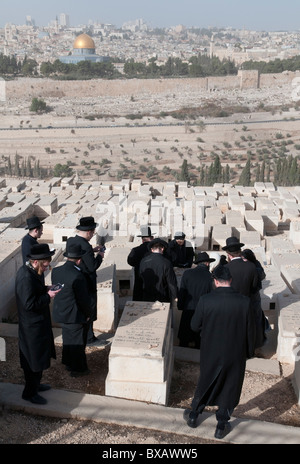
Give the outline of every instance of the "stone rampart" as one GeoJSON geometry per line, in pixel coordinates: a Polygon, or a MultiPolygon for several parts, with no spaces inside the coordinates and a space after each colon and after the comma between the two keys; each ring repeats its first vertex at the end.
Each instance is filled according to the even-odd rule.
{"type": "Polygon", "coordinates": [[[67,98],[100,97],[107,96],[114,97],[151,95],[170,94],[170,96],[179,92],[192,92],[211,91],[215,89],[241,89],[277,86],[291,83],[299,73],[290,72],[286,72],[279,74],[260,74],[255,70],[252,71],[240,70],[237,76],[207,77],[203,78],[165,79],[140,79],[106,80],[100,79],[84,81],[56,81],[49,79],[36,78],[36,79],[24,78],[6,82],[6,95],[8,99],[17,99],[26,95],[29,102],[33,97],[42,98],[67,98]]]}

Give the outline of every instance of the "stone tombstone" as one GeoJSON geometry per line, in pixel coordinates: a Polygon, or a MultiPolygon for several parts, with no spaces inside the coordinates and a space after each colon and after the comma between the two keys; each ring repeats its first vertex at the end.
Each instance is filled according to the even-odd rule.
{"type": "Polygon", "coordinates": [[[159,404],[167,405],[168,397],[172,375],[174,358],[172,319],[172,311],[169,303],[163,303],[158,302],[127,302],[125,306],[117,329],[112,344],[109,356],[109,370],[105,385],[105,395],[159,404]]]}

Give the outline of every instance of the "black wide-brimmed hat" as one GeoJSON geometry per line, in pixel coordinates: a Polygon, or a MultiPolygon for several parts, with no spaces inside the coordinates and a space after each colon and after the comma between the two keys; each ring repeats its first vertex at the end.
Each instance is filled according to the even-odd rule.
{"type": "Polygon", "coordinates": [[[55,249],[51,250],[50,249],[48,244],[36,244],[31,247],[31,249],[29,255],[27,255],[27,258],[35,260],[45,259],[50,257],[54,255],[55,251],[55,249]]]}
{"type": "Polygon", "coordinates": [[[225,265],[220,265],[216,266],[212,273],[212,277],[217,280],[221,280],[228,281],[232,278],[229,268],[225,265]]]}
{"type": "Polygon", "coordinates": [[[223,250],[228,251],[237,251],[244,246],[244,244],[239,242],[239,240],[235,237],[230,237],[226,239],[226,246],[222,247],[223,250]]]}
{"type": "Polygon", "coordinates": [[[99,224],[95,223],[94,218],[90,216],[91,217],[83,217],[79,220],[79,224],[75,227],[79,230],[86,231],[97,229],[95,228],[99,226],[97,225],[99,224]]]}
{"type": "Polygon", "coordinates": [[[214,262],[215,260],[215,258],[210,258],[208,254],[205,252],[201,252],[197,254],[194,261],[194,264],[196,264],[204,262],[214,262]]]}
{"type": "Polygon", "coordinates": [[[74,244],[70,244],[67,248],[63,255],[68,258],[81,258],[86,252],[86,251],[82,249],[80,245],[74,244]]]}
{"type": "Polygon", "coordinates": [[[180,239],[178,240],[182,239],[185,239],[186,235],[182,232],[175,232],[174,237],[175,240],[180,239]]]}
{"type": "Polygon", "coordinates": [[[136,236],[139,237],[151,237],[156,234],[152,234],[151,228],[148,226],[141,226],[140,233],[141,234],[136,236]]]}
{"type": "Polygon", "coordinates": [[[167,242],[159,238],[157,238],[153,239],[153,240],[149,242],[148,246],[149,250],[155,246],[155,245],[159,245],[165,248],[166,250],[168,247],[168,246],[167,242]]]}
{"type": "Polygon", "coordinates": [[[41,227],[44,222],[41,222],[39,218],[35,216],[34,217],[28,218],[26,222],[27,222],[27,227],[26,225],[25,229],[29,229],[29,230],[41,227]]]}

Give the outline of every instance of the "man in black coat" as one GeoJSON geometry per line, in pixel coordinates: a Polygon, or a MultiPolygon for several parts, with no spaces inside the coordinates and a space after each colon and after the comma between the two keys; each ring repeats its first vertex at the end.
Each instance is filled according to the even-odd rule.
{"type": "Polygon", "coordinates": [[[168,247],[166,253],[172,263],[174,267],[185,268],[191,268],[193,262],[194,254],[194,250],[190,242],[186,241],[184,232],[175,232],[174,239],[169,242],[168,247]]]}
{"type": "Polygon", "coordinates": [[[189,427],[197,428],[197,419],[206,406],[219,406],[216,413],[217,423],[215,438],[222,438],[232,429],[229,422],[232,412],[239,402],[243,383],[247,358],[252,357],[254,352],[253,335],[253,320],[250,313],[250,299],[234,290],[231,286],[231,275],[228,267],[220,265],[213,270],[215,290],[201,297],[191,322],[192,329],[200,333],[201,344],[200,349],[200,373],[197,386],[190,410],[183,413],[189,427]]]}
{"type": "Polygon", "coordinates": [[[143,281],[143,296],[142,301],[147,301],[152,302],[156,301],[172,303],[175,300],[177,300],[178,292],[176,276],[172,265],[169,259],[166,258],[163,254],[167,247],[167,243],[163,240],[159,238],[149,241],[149,249],[151,253],[145,256],[140,263],[140,274],[143,281]]]}
{"type": "Polygon", "coordinates": [[[75,237],[68,238],[66,245],[67,252],[70,245],[80,245],[82,249],[86,252],[82,257],[80,267],[87,281],[89,291],[91,300],[91,308],[87,344],[90,345],[99,342],[93,331],[93,321],[97,320],[97,270],[100,266],[104,257],[104,249],[99,246],[94,247],[89,243],[93,236],[98,225],[95,221],[93,217],[82,217],[77,226],[77,233],[75,237]]]}
{"type": "Polygon", "coordinates": [[[137,236],[142,238],[142,244],[132,249],[127,258],[127,261],[129,265],[134,267],[134,284],[132,300],[135,301],[142,301],[143,295],[143,282],[140,276],[139,268],[141,260],[144,256],[150,252],[148,246],[149,242],[154,239],[150,227],[146,226],[141,228],[141,235],[137,236]]]}
{"type": "Polygon", "coordinates": [[[48,288],[45,284],[44,273],[49,267],[53,255],[55,250],[50,251],[48,244],[37,244],[32,247],[28,257],[27,263],[20,267],[16,275],[15,288],[16,301],[18,310],[18,328],[20,359],[21,366],[24,372],[25,380],[25,387],[22,394],[22,398],[36,404],[46,404],[47,400],[38,394],[39,392],[47,390],[51,387],[40,383],[42,376],[44,370],[50,367],[50,360],[56,356],[51,322],[50,309],[49,307],[51,298],[54,298],[60,292],[48,288]]]}
{"type": "Polygon", "coordinates": [[[22,252],[23,264],[24,264],[28,261],[28,257],[26,257],[30,254],[31,248],[32,246],[38,244],[38,239],[42,236],[43,232],[43,226],[44,222],[41,222],[38,217],[34,216],[35,217],[28,218],[27,221],[27,225],[25,229],[27,229],[28,233],[23,237],[22,242],[21,248],[22,252]]]}
{"type": "Polygon", "coordinates": [[[177,308],[182,311],[178,334],[179,342],[180,340],[179,346],[184,347],[188,347],[192,343],[196,349],[200,347],[200,339],[198,334],[191,330],[190,324],[200,297],[202,295],[208,293],[212,290],[212,277],[209,268],[210,263],[215,261],[215,259],[210,257],[205,251],[197,255],[194,262],[198,266],[192,269],[187,269],[182,276],[178,297],[177,308]]]}
{"type": "Polygon", "coordinates": [[[258,278],[257,271],[255,266],[252,262],[243,260],[241,249],[244,245],[243,243],[240,243],[236,237],[230,237],[226,239],[226,246],[221,249],[227,252],[228,259],[228,263],[225,265],[229,268],[232,278],[232,282],[231,284],[234,289],[239,292],[246,296],[250,296],[256,289],[258,284],[258,278]]]}
{"type": "Polygon", "coordinates": [[[52,272],[52,285],[63,284],[62,290],[54,300],[52,317],[54,321],[62,324],[62,335],[63,341],[62,362],[70,372],[71,377],[76,377],[89,374],[85,351],[88,329],[88,322],[90,315],[90,297],[87,286],[86,280],[79,266],[82,258],[86,252],[82,250],[80,246],[72,243],[64,254],[67,260],[62,266],[55,267],[52,272]]]}
{"type": "MultiPolygon", "coordinates": [[[[245,244],[240,243],[236,237],[230,237],[226,239],[226,246],[222,249],[227,252],[228,262],[225,266],[229,268],[232,277],[232,281],[231,285],[234,289],[242,294],[251,298],[250,307],[251,305],[252,316],[255,321],[256,318],[256,309],[254,304],[252,304],[253,299],[252,297],[256,290],[259,283],[257,270],[255,264],[249,261],[245,261],[243,258],[241,249],[245,244]]],[[[253,335],[255,340],[257,337],[257,332],[255,324],[253,335]]],[[[259,326],[258,331],[262,330],[259,326]]]]}

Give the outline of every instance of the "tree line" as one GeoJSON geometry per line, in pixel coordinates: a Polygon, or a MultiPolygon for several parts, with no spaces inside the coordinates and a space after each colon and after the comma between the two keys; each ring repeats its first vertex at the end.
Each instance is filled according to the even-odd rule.
{"type": "Polygon", "coordinates": [[[17,76],[33,76],[37,75],[38,62],[25,56],[24,60],[17,61],[15,56],[5,56],[2,52],[0,55],[0,75],[17,76]]]}
{"type": "Polygon", "coordinates": [[[260,61],[255,61],[251,60],[247,61],[242,64],[242,69],[247,70],[258,70],[262,74],[266,74],[281,73],[285,71],[289,71],[294,72],[300,69],[300,55],[291,58],[285,59],[276,59],[268,62],[260,61]]]}

